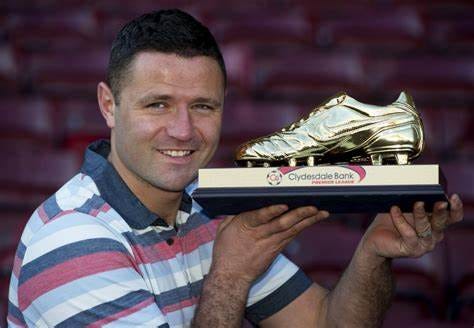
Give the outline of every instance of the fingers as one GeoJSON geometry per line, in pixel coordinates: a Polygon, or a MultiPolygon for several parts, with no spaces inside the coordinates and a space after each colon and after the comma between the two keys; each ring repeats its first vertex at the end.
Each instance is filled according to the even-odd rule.
{"type": "Polygon", "coordinates": [[[219,233],[228,225],[229,225],[235,216],[236,215],[226,215],[228,216],[224,216],[223,220],[222,220],[217,229],[218,234],[219,233]]]}
{"type": "Polygon", "coordinates": [[[403,215],[399,207],[393,205],[390,211],[390,216],[395,227],[399,233],[401,237],[404,244],[411,249],[417,248],[418,243],[419,239],[414,228],[408,222],[403,215]]]}
{"type": "Polygon", "coordinates": [[[278,235],[284,245],[284,246],[289,242],[301,232],[307,228],[315,223],[320,221],[328,217],[329,213],[325,211],[321,211],[315,215],[307,217],[298,222],[288,229],[280,232],[278,235]]]}
{"type": "Polygon", "coordinates": [[[306,206],[304,207],[296,208],[284,214],[280,217],[276,219],[269,223],[267,229],[266,227],[266,232],[268,235],[280,232],[288,229],[303,219],[311,216],[315,216],[319,211],[313,206],[306,206]]]}
{"type": "Polygon", "coordinates": [[[461,221],[463,218],[463,205],[459,195],[455,194],[454,194],[450,197],[449,201],[450,205],[450,211],[448,223],[449,224],[461,221]]]}
{"type": "Polygon", "coordinates": [[[273,221],[269,223],[268,227],[266,231],[267,235],[275,234],[284,232],[288,232],[289,234],[294,235],[298,234],[302,230],[299,228],[303,228],[312,224],[329,216],[329,213],[326,211],[318,211],[317,207],[311,206],[307,206],[305,207],[301,207],[290,211],[273,221]],[[305,221],[307,223],[300,224],[298,223],[305,221]]]}
{"type": "Polygon", "coordinates": [[[433,207],[432,219],[431,220],[431,225],[434,231],[442,232],[447,226],[451,224],[462,220],[463,216],[463,206],[461,200],[457,194],[454,194],[450,197],[449,202],[450,208],[448,209],[448,202],[436,202],[433,207]]]}
{"type": "Polygon", "coordinates": [[[445,229],[448,223],[449,215],[449,213],[447,209],[448,207],[448,203],[446,202],[436,202],[433,207],[433,210],[431,224],[434,231],[441,231],[445,229]]]}
{"type": "Polygon", "coordinates": [[[274,205],[255,210],[242,213],[239,216],[242,221],[251,227],[256,227],[260,225],[264,224],[279,216],[288,210],[288,206],[280,204],[281,205],[274,205]]]}
{"type": "Polygon", "coordinates": [[[432,232],[432,228],[430,220],[427,213],[425,211],[423,202],[417,202],[414,204],[413,213],[414,219],[415,231],[417,235],[423,238],[431,237],[432,232]]]}

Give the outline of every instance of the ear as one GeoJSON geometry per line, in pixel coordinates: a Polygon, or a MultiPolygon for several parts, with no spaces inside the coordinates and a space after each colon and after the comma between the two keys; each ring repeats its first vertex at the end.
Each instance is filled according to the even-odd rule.
{"type": "Polygon", "coordinates": [[[116,106],[114,98],[111,90],[108,85],[104,82],[100,82],[97,87],[97,94],[98,102],[102,116],[104,117],[109,128],[113,128],[115,125],[115,116],[116,106]]]}

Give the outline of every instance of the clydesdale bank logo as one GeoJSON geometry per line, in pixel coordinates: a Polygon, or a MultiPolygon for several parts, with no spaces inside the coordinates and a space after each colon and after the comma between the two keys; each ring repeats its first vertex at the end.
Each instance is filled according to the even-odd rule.
{"type": "Polygon", "coordinates": [[[268,184],[275,186],[281,184],[284,180],[284,185],[326,185],[349,184],[356,184],[362,181],[366,177],[366,172],[363,167],[355,165],[343,165],[341,166],[328,166],[319,172],[315,172],[314,167],[283,167],[269,171],[267,175],[268,184]]]}
{"type": "Polygon", "coordinates": [[[271,170],[267,175],[267,180],[270,185],[278,185],[281,183],[283,176],[280,170],[271,170]]]}

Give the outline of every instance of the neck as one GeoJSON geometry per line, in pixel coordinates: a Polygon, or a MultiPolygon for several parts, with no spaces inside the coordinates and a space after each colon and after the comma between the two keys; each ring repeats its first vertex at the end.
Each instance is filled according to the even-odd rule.
{"type": "Polygon", "coordinates": [[[175,225],[176,216],[180,206],[182,198],[182,191],[176,192],[159,189],[144,181],[137,182],[132,180],[130,184],[124,178],[124,180],[135,195],[150,211],[156,214],[165,221],[168,225],[173,226],[175,225]]]}
{"type": "Polygon", "coordinates": [[[165,221],[168,225],[173,226],[175,225],[176,216],[180,206],[183,192],[181,191],[170,191],[161,189],[154,186],[134,174],[124,167],[122,163],[113,156],[111,151],[108,157],[109,163],[110,161],[121,177],[136,197],[152,212],[156,214],[165,221]]]}

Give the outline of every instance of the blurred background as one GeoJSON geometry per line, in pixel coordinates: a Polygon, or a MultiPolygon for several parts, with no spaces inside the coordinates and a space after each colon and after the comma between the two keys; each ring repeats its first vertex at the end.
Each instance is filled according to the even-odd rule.
{"type": "MultiPolygon", "coordinates": [[[[95,92],[97,83],[104,79],[111,42],[122,25],[135,16],[151,10],[177,7],[190,12],[211,29],[223,49],[229,76],[229,90],[226,102],[221,146],[211,165],[215,167],[231,167],[235,146],[248,140],[277,130],[306,114],[318,104],[340,91],[345,91],[362,102],[385,105],[395,100],[401,90],[406,90],[413,96],[425,125],[427,147],[417,163],[440,163],[448,180],[448,190],[459,192],[465,202],[465,222],[449,229],[442,244],[435,251],[420,259],[393,261],[398,284],[395,300],[383,327],[472,327],[474,320],[474,104],[474,1],[410,1],[396,0],[374,1],[312,1],[308,0],[242,1],[155,1],[3,0],[0,4],[0,206],[0,326],[4,321],[10,272],[17,242],[24,224],[33,210],[78,170],[86,145],[97,138],[108,137],[108,130],[98,110],[95,92]]],[[[328,287],[333,285],[347,264],[361,236],[373,217],[368,215],[337,215],[329,222],[313,226],[289,246],[285,252],[315,280],[328,287]]]]}

